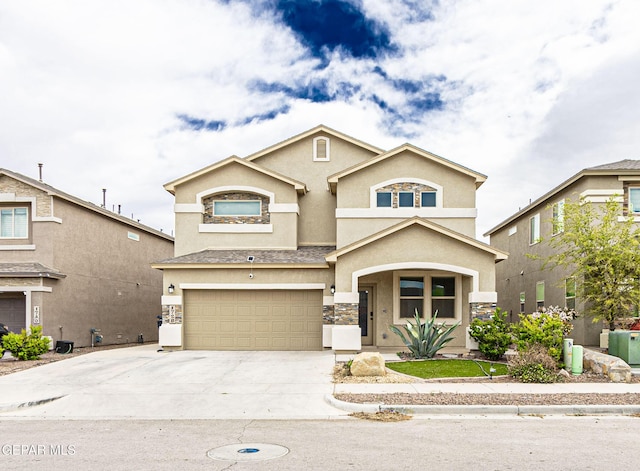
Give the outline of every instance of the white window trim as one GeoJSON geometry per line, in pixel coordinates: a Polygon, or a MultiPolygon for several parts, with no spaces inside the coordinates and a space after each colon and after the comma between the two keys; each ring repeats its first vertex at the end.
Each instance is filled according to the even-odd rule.
{"type": "Polygon", "coordinates": [[[539,281],[537,282],[536,283],[536,291],[535,295],[536,301],[536,310],[538,307],[538,303],[540,303],[540,301],[544,307],[545,300],[544,298],[546,294],[545,291],[545,282],[543,281],[539,281]],[[540,284],[543,288],[543,295],[542,299],[538,299],[538,286],[540,286],[540,284]]]}
{"type": "Polygon", "coordinates": [[[400,277],[423,277],[425,286],[424,293],[424,303],[423,310],[424,316],[422,320],[427,320],[427,312],[430,320],[433,314],[432,310],[431,293],[432,278],[449,277],[455,278],[455,290],[456,294],[455,299],[454,318],[442,318],[441,321],[449,324],[458,322],[462,320],[462,278],[459,273],[434,271],[394,271],[393,288],[393,323],[397,325],[403,325],[414,318],[404,318],[400,317],[400,277]]]}
{"type": "Polygon", "coordinates": [[[540,236],[540,215],[539,213],[529,218],[529,246],[534,245],[540,242],[541,237],[540,236]],[[535,226],[536,230],[533,234],[531,221],[535,221],[535,226]]]}
{"type": "Polygon", "coordinates": [[[317,161],[324,162],[330,161],[330,138],[323,136],[318,136],[313,139],[313,161],[317,161]],[[326,141],[326,157],[324,158],[318,157],[317,152],[317,145],[320,140],[326,141]]]}
{"type": "Polygon", "coordinates": [[[12,206],[4,206],[0,207],[0,210],[12,210],[12,219],[14,224],[12,228],[12,236],[2,236],[0,233],[0,239],[5,240],[28,240],[30,236],[30,224],[29,224],[31,212],[31,207],[24,205],[16,205],[12,206]],[[26,209],[26,231],[25,236],[15,236],[15,209],[26,209]]]}
{"type": "Polygon", "coordinates": [[[564,208],[565,200],[561,199],[552,205],[552,235],[556,235],[560,234],[564,232],[564,208]],[[558,213],[556,219],[556,208],[558,208],[558,213]],[[557,226],[558,230],[555,230],[557,226]]]}

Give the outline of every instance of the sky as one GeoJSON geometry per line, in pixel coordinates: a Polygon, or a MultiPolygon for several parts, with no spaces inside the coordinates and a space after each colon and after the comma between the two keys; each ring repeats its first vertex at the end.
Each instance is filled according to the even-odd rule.
{"type": "Polygon", "coordinates": [[[43,180],[56,188],[100,205],[105,187],[107,207],[171,235],[174,229],[173,198],[162,185],[234,154],[243,157],[321,124],[387,150],[407,142],[489,176],[477,193],[477,237],[484,241],[482,234],[584,168],[625,159],[640,159],[640,27],[640,3],[635,0],[299,0],[1,0],[0,13],[0,166],[38,179],[38,162],[43,164],[43,180]]]}

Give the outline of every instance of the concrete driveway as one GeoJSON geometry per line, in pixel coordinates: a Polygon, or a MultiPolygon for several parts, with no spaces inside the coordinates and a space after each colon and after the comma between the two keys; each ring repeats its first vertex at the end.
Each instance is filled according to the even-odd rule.
{"type": "Polygon", "coordinates": [[[157,344],[137,347],[105,350],[71,358],[24,371],[0,377],[0,418],[18,417],[84,419],[102,418],[163,419],[312,419],[345,416],[346,412],[334,408],[325,401],[326,395],[334,392],[331,374],[335,359],[333,352],[237,352],[191,351],[157,352],[157,344]]]}

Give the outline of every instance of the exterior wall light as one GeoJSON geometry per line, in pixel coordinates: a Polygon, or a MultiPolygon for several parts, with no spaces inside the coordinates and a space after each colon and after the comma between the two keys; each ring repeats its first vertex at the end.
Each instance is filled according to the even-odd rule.
{"type": "Polygon", "coordinates": [[[330,291],[332,295],[335,294],[336,289],[335,286],[336,285],[331,285],[330,290],[330,291]]]}
{"type": "Polygon", "coordinates": [[[175,289],[175,286],[172,284],[171,283],[168,287],[168,292],[169,294],[173,294],[175,289]]]}

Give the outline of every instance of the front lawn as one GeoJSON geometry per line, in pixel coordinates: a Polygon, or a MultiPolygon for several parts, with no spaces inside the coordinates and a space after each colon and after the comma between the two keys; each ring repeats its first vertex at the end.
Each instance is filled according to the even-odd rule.
{"type": "Polygon", "coordinates": [[[507,375],[507,366],[504,364],[481,361],[476,361],[461,359],[430,359],[426,360],[401,362],[387,362],[385,366],[394,371],[405,374],[425,379],[442,378],[469,377],[481,377],[485,375],[478,364],[482,366],[487,375],[489,374],[491,365],[496,370],[492,376],[507,375]]]}

